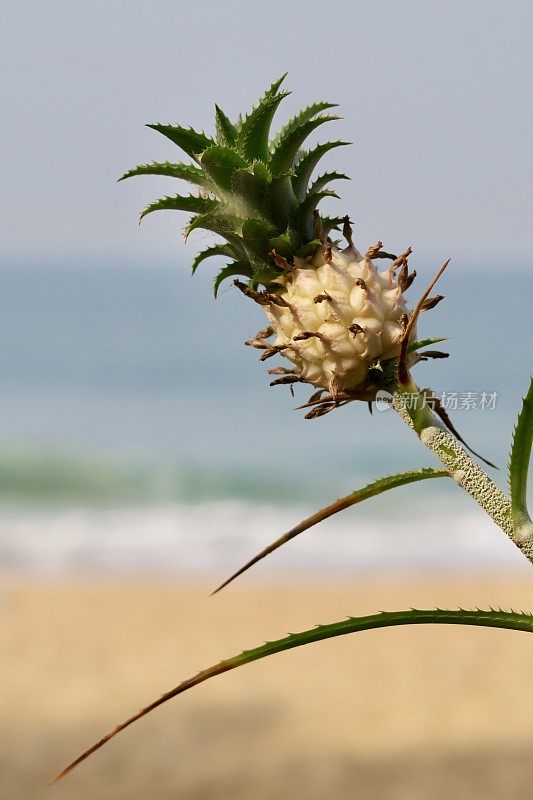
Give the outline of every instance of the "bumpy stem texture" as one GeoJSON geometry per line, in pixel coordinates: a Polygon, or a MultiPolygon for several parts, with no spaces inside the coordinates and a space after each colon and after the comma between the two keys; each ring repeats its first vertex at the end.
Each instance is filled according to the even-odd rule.
{"type": "Polygon", "coordinates": [[[423,409],[423,413],[407,410],[402,392],[396,392],[392,405],[402,418],[417,434],[424,445],[428,447],[437,458],[449,471],[451,476],[459,486],[469,494],[476,502],[509,537],[532,564],[533,562],[533,533],[525,528],[517,529],[513,522],[510,501],[462,447],[452,434],[446,430],[440,421],[433,414],[426,404],[423,409]]]}

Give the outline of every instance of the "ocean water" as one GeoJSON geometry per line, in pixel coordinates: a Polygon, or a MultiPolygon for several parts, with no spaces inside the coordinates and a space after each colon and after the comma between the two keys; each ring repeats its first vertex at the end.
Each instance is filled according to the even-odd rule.
{"type": "MultiPolygon", "coordinates": [[[[190,278],[187,267],[163,264],[136,266],[106,262],[88,264],[76,258],[61,264],[4,264],[0,269],[0,555],[3,568],[46,570],[92,569],[185,571],[231,569],[316,508],[386,473],[433,464],[431,456],[391,411],[369,415],[365,405],[355,403],[313,422],[294,409],[308,394],[300,389],[293,398],[286,386],[270,388],[266,369],[242,342],[263,325],[260,312],[230,286],[214,302],[208,275],[190,278]]],[[[501,272],[459,265],[446,275],[441,288],[447,299],[421,320],[421,335],[451,337],[442,347],[451,353],[450,359],[417,366],[418,383],[433,387],[438,394],[457,392],[459,409],[450,415],[471,445],[501,466],[494,479],[505,487],[507,454],[515,418],[532,369],[531,303],[533,271],[501,272]],[[480,409],[481,392],[496,395],[494,408],[480,409]],[[475,408],[465,408],[467,396],[474,399],[475,408]]],[[[271,558],[267,568],[312,570],[455,567],[504,563],[520,566],[521,556],[452,483],[444,480],[402,488],[346,512],[306,534],[271,558]]],[[[422,266],[419,291],[435,269],[422,266]]]]}

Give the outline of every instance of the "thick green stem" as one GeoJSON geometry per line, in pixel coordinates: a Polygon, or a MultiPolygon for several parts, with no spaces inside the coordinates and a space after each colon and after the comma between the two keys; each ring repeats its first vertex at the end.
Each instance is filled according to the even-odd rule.
{"type": "Polygon", "coordinates": [[[409,393],[397,391],[393,399],[393,406],[400,416],[417,434],[422,442],[449,471],[451,476],[459,486],[471,496],[475,501],[508,536],[529,560],[533,564],[533,530],[523,526],[518,529],[513,522],[510,500],[496,485],[464,449],[457,440],[434,415],[417,388],[413,385],[409,393]]]}

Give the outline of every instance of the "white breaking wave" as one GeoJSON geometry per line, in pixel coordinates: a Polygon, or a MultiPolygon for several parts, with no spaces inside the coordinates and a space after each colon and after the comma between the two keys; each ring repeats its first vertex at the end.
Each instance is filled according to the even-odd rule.
{"type": "MultiPolygon", "coordinates": [[[[63,573],[83,571],[109,571],[127,573],[226,573],[232,571],[307,515],[311,508],[259,506],[240,501],[225,501],[215,503],[114,508],[66,507],[50,508],[0,507],[0,570],[29,570],[46,573],[63,573]]],[[[253,570],[317,572],[388,570],[451,569],[498,566],[519,567],[526,562],[515,547],[492,522],[476,511],[456,513],[452,508],[451,516],[433,515],[426,519],[385,516],[373,517],[347,511],[305,532],[257,565],[253,570]]]]}

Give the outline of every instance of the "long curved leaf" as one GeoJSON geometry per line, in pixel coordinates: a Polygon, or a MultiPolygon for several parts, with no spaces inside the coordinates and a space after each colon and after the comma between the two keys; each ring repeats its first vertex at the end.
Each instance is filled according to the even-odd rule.
{"type": "Polygon", "coordinates": [[[213,199],[194,196],[183,196],[178,195],[170,197],[163,197],[152,203],[144,209],[140,216],[140,221],[149,214],[161,210],[174,210],[185,211],[202,214],[205,214],[212,211],[219,206],[219,202],[213,199]]]}
{"type": "Polygon", "coordinates": [[[313,194],[322,190],[332,181],[337,180],[351,180],[351,178],[343,173],[339,173],[335,171],[331,171],[323,174],[318,177],[309,188],[308,194],[313,194]]]}
{"type": "Polygon", "coordinates": [[[509,483],[511,498],[512,515],[515,526],[520,527],[531,522],[527,506],[527,480],[533,440],[533,377],[532,377],[527,395],[523,399],[523,403],[514,432],[509,465],[509,483]]]}
{"type": "Polygon", "coordinates": [[[192,267],[192,274],[194,274],[201,263],[208,258],[216,256],[221,256],[233,258],[236,258],[236,253],[230,244],[218,244],[209,247],[198,253],[193,262],[192,267]]]}
{"type": "Polygon", "coordinates": [[[141,175],[159,175],[173,177],[182,179],[199,186],[206,187],[206,178],[202,170],[191,164],[164,162],[158,163],[154,162],[150,164],[139,165],[127,172],[118,179],[119,182],[128,178],[141,175]]]}
{"type": "Polygon", "coordinates": [[[199,672],[164,694],[112,730],[70,764],[55,777],[52,782],[59,780],[121,731],[167,701],[216,676],[277,653],[335,637],[369,630],[406,625],[431,624],[464,625],[533,632],[533,615],[513,611],[507,612],[500,610],[423,610],[411,609],[406,611],[386,612],[360,617],[354,617],[335,623],[323,625],[270,642],[227,659],[199,672]]]}
{"type": "Polygon", "coordinates": [[[257,159],[268,161],[269,149],[269,132],[274,115],[281,101],[291,93],[289,92],[280,92],[269,96],[260,101],[259,105],[248,114],[243,121],[238,134],[237,145],[245,157],[250,160],[257,159]]]}
{"type": "Polygon", "coordinates": [[[274,138],[271,144],[273,150],[288,133],[311,119],[321,112],[338,106],[338,104],[321,101],[312,104],[303,109],[293,117],[282,127],[274,138]]]}
{"type": "Polygon", "coordinates": [[[181,126],[177,126],[154,123],[146,126],[160,133],[169,139],[191,157],[197,161],[197,155],[211,145],[216,144],[212,139],[202,132],[198,132],[191,128],[185,128],[181,126]]]}
{"type": "Polygon", "coordinates": [[[379,479],[364,487],[351,493],[318,511],[301,522],[264,549],[250,560],[214,590],[213,595],[225,587],[255,564],[303,532],[339,512],[343,510],[391,489],[423,480],[444,477],[449,477],[449,473],[445,470],[430,468],[423,468],[417,470],[407,471],[379,479]]]}
{"type": "Polygon", "coordinates": [[[311,133],[322,124],[340,119],[340,117],[333,115],[323,115],[310,120],[289,131],[279,142],[272,152],[270,167],[273,175],[278,176],[286,173],[293,168],[294,162],[299,150],[304,142],[311,133]]]}
{"type": "Polygon", "coordinates": [[[298,161],[294,169],[295,174],[292,181],[295,194],[299,199],[303,199],[307,192],[309,181],[314,170],[323,156],[332,149],[343,146],[349,146],[349,142],[338,140],[319,144],[302,156],[298,161]]]}

